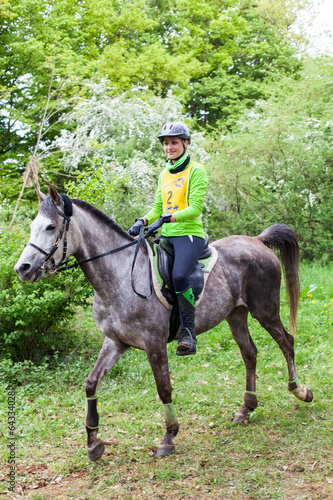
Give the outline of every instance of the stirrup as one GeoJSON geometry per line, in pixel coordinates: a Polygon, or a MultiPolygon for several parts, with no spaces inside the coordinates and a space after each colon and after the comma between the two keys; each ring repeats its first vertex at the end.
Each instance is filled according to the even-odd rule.
{"type": "Polygon", "coordinates": [[[185,327],[180,333],[178,343],[176,354],[180,356],[190,355],[192,354],[196,354],[196,340],[192,335],[189,329],[185,327]]]}

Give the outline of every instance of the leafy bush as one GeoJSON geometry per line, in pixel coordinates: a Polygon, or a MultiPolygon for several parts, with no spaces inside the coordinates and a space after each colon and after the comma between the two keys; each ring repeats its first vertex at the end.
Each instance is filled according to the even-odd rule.
{"type": "Polygon", "coordinates": [[[316,74],[312,67],[308,70],[308,77],[299,82],[286,79],[280,83],[281,87],[276,89],[279,97],[257,102],[255,107],[244,115],[232,132],[217,139],[213,147],[215,151],[213,172],[216,180],[213,187],[217,201],[216,210],[210,222],[211,234],[218,237],[220,226],[224,234],[239,233],[254,235],[260,232],[266,227],[275,223],[287,223],[294,229],[299,238],[303,258],[333,260],[333,252],[331,238],[333,227],[333,205],[332,201],[333,159],[332,148],[333,132],[332,109],[332,88],[333,66],[324,59],[317,62],[316,74]]]}
{"type": "Polygon", "coordinates": [[[57,351],[62,352],[66,351],[72,347],[78,335],[70,331],[69,323],[74,313],[76,305],[87,306],[91,290],[82,273],[78,271],[64,273],[52,279],[45,278],[39,283],[27,283],[20,281],[13,269],[18,258],[28,237],[18,231],[14,232],[4,231],[0,236],[0,339],[1,357],[11,359],[15,361],[31,360],[37,363],[41,363],[45,357],[57,351]]]}

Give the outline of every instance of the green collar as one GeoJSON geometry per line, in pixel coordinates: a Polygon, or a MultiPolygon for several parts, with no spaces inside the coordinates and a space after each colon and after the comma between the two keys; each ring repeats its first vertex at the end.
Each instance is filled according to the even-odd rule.
{"type": "Polygon", "coordinates": [[[178,167],[187,159],[188,155],[187,151],[185,151],[184,155],[183,155],[173,164],[171,159],[168,159],[166,163],[166,169],[169,171],[177,168],[178,167]]]}

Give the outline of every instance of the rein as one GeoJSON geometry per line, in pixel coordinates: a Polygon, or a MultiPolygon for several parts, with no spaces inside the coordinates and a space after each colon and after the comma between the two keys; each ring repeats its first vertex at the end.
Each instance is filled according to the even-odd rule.
{"type": "Polygon", "coordinates": [[[73,213],[72,202],[66,195],[60,195],[64,202],[64,213],[57,209],[58,213],[63,217],[62,225],[55,242],[50,252],[48,253],[36,245],[28,241],[25,245],[30,245],[42,253],[46,256],[43,260],[41,269],[45,269],[45,265],[50,259],[52,267],[47,270],[52,274],[56,274],[60,272],[74,268],[76,268],[81,265],[121,251],[136,244],[136,247],[131,270],[131,283],[133,291],[142,298],[147,299],[152,295],[153,289],[152,271],[150,259],[148,255],[149,268],[150,294],[147,296],[140,293],[135,289],[133,273],[137,257],[142,242],[144,248],[148,253],[146,240],[143,227],[141,227],[138,239],[122,246],[99,255],[68,265],[69,260],[65,260],[67,253],[67,239],[70,220],[73,213]],[[53,256],[58,248],[59,243],[63,238],[63,253],[61,261],[56,266],[53,256]]]}
{"type": "Polygon", "coordinates": [[[135,293],[142,298],[147,299],[152,295],[153,287],[152,272],[151,263],[148,255],[149,269],[150,293],[148,296],[142,294],[135,289],[133,273],[138,253],[140,248],[140,244],[142,243],[144,248],[148,253],[146,240],[143,227],[141,227],[138,239],[122,246],[99,255],[68,265],[68,260],[62,263],[60,262],[56,267],[55,274],[69,269],[76,268],[81,265],[104,257],[108,255],[114,254],[132,246],[136,245],[136,247],[131,270],[131,282],[132,288],[135,293]]]}

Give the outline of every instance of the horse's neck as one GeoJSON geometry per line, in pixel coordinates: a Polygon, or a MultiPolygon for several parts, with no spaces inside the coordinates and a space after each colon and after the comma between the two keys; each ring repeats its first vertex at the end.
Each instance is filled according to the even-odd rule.
{"type": "MultiPolygon", "coordinates": [[[[80,207],[75,207],[76,245],[76,249],[74,256],[78,262],[97,256],[126,244],[130,241],[126,234],[122,232],[120,228],[116,230],[80,207]]],[[[82,265],[82,270],[97,293],[101,293],[102,290],[105,291],[105,282],[109,282],[111,279],[114,286],[116,284],[119,265],[119,258],[117,254],[109,257],[103,257],[82,265]]],[[[126,264],[127,251],[122,251],[122,266],[126,264]]]]}

